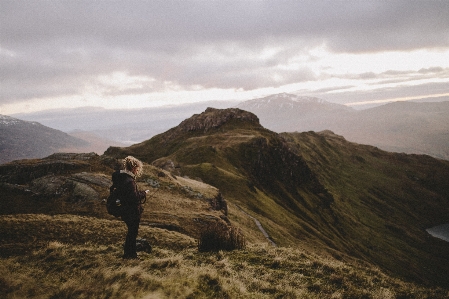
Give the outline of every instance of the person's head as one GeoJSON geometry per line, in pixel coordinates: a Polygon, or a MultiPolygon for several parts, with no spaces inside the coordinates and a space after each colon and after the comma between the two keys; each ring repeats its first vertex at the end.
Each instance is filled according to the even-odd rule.
{"type": "Polygon", "coordinates": [[[137,177],[141,175],[143,170],[143,163],[139,160],[132,156],[127,156],[123,161],[123,165],[124,169],[131,172],[137,176],[137,177]]]}

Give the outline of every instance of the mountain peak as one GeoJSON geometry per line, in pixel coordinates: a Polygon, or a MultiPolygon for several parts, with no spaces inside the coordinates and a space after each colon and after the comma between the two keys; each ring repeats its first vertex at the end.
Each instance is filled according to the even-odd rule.
{"type": "Polygon", "coordinates": [[[259,118],[253,113],[236,108],[219,109],[208,107],[205,111],[199,114],[195,114],[183,121],[177,126],[164,133],[164,138],[167,140],[171,140],[179,136],[189,132],[194,132],[205,133],[212,129],[217,129],[231,122],[237,121],[240,125],[249,125],[254,128],[255,127],[260,128],[262,127],[259,122],[259,118]]]}
{"type": "Polygon", "coordinates": [[[245,111],[238,108],[219,109],[208,107],[204,112],[200,114],[196,114],[180,123],[180,124],[177,128],[184,132],[191,131],[202,131],[206,132],[213,128],[218,128],[231,121],[232,120],[238,120],[247,123],[251,123],[257,126],[260,126],[258,117],[254,114],[250,112],[245,111]]]}
{"type": "Polygon", "coordinates": [[[259,100],[266,101],[274,100],[277,101],[291,101],[301,103],[324,103],[325,101],[321,99],[315,97],[303,96],[299,96],[294,94],[284,93],[279,93],[281,94],[276,94],[265,97],[259,100]]]}
{"type": "Polygon", "coordinates": [[[301,96],[285,93],[281,93],[262,98],[250,100],[240,103],[237,107],[256,114],[259,117],[261,125],[270,130],[277,132],[310,131],[308,130],[318,131],[328,129],[329,123],[333,124],[335,118],[352,113],[353,109],[340,104],[328,102],[324,100],[315,97],[301,96]]]}

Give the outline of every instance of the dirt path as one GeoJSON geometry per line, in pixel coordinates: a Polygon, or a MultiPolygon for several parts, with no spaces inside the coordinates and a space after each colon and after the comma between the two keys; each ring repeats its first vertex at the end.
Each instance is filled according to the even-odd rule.
{"type": "Polygon", "coordinates": [[[260,222],[254,217],[250,215],[246,212],[239,206],[237,204],[229,203],[235,205],[236,207],[246,215],[252,219],[255,223],[259,229],[268,241],[275,247],[277,247],[276,243],[272,240],[271,239],[268,234],[262,226],[260,222]]]}

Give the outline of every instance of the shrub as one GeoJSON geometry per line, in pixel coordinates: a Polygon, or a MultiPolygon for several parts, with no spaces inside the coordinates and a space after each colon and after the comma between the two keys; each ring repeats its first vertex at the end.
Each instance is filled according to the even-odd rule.
{"type": "Polygon", "coordinates": [[[218,222],[214,222],[209,224],[201,233],[198,243],[198,250],[202,252],[212,251],[241,249],[245,248],[245,239],[240,229],[235,227],[231,226],[218,222]]]}

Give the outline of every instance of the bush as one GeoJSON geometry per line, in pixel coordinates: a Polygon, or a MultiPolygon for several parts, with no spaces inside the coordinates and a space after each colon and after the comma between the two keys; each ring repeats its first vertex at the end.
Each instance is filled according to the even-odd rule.
{"type": "Polygon", "coordinates": [[[231,226],[218,222],[214,222],[209,224],[201,233],[198,243],[198,250],[202,252],[212,251],[241,249],[245,248],[245,239],[240,229],[235,227],[231,226]]]}

